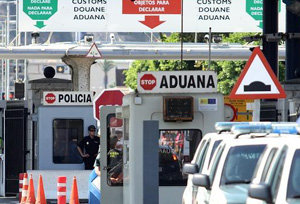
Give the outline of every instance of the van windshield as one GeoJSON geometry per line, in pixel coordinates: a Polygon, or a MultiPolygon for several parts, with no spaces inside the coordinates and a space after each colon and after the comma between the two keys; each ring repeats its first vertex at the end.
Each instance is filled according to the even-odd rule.
{"type": "Polygon", "coordinates": [[[264,149],[265,149],[266,145],[245,145],[241,146],[231,147],[226,158],[225,164],[223,170],[221,180],[221,185],[226,185],[240,183],[244,183],[248,184],[251,181],[253,174],[255,168],[259,158],[264,149]]]}

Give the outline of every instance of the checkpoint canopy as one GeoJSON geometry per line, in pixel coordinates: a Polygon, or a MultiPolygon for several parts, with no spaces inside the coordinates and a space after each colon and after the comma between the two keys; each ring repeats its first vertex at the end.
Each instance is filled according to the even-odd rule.
{"type": "Polygon", "coordinates": [[[234,99],[269,99],[286,98],[286,94],[269,64],[263,53],[258,46],[253,51],[253,52],[245,66],[238,80],[232,90],[229,98],[234,99]]]}
{"type": "MultiPolygon", "coordinates": [[[[30,32],[34,31],[43,32],[139,32],[181,32],[181,18],[183,18],[183,32],[208,32],[210,26],[213,32],[262,32],[263,12],[263,0],[134,0],[68,0],[20,0],[18,13],[20,25],[19,28],[21,32],[30,32]]],[[[279,31],[285,32],[285,5],[279,0],[279,31]]]]}

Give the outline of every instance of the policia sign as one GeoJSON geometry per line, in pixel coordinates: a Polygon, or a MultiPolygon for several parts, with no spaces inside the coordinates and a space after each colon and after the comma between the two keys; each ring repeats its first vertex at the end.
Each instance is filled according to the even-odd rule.
{"type": "Polygon", "coordinates": [[[64,105],[62,106],[69,105],[92,105],[93,97],[93,93],[91,92],[44,92],[43,95],[43,104],[46,105],[64,105]]]}
{"type": "Polygon", "coordinates": [[[137,89],[139,93],[210,93],[217,92],[217,76],[215,72],[211,71],[160,71],[158,72],[142,72],[138,74],[138,84],[137,89]]]}

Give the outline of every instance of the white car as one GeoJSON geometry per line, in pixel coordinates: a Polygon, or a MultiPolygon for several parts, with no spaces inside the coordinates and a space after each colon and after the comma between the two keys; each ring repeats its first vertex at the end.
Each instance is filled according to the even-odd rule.
{"type": "Polygon", "coordinates": [[[246,203],[272,203],[277,204],[296,203],[300,203],[300,139],[299,135],[297,138],[289,138],[284,141],[282,147],[278,149],[276,154],[270,159],[270,164],[267,168],[263,168],[264,170],[264,176],[259,180],[253,180],[249,188],[249,196],[246,203]]]}
{"type": "Polygon", "coordinates": [[[219,122],[215,124],[216,132],[214,133],[209,133],[205,135],[198,146],[193,159],[190,163],[186,163],[183,168],[183,173],[188,174],[188,178],[187,185],[184,191],[182,199],[182,204],[190,204],[194,203],[197,192],[198,187],[194,186],[192,182],[193,174],[202,172],[207,170],[211,161],[213,154],[220,143],[226,138],[231,138],[235,136],[230,132],[231,128],[234,124],[243,124],[245,123],[234,122],[236,123],[230,122],[219,122]]]}

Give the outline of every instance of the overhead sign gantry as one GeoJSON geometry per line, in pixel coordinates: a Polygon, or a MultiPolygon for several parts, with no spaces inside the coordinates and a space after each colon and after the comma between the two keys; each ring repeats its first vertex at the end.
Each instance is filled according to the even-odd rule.
{"type": "MultiPolygon", "coordinates": [[[[218,1],[196,0],[137,0],[133,1],[127,0],[93,0],[89,1],[73,0],[36,0],[34,1],[20,0],[19,18],[23,20],[20,22],[20,31],[57,32],[138,32],[180,32],[182,25],[184,32],[208,32],[210,26],[214,32],[262,32],[263,0],[226,0],[218,1]],[[180,22],[183,17],[183,26],[180,22]]],[[[279,15],[279,31],[285,31],[285,5],[280,2],[279,15]]]]}

